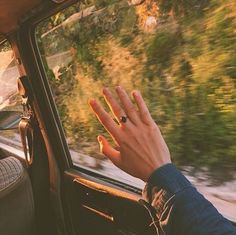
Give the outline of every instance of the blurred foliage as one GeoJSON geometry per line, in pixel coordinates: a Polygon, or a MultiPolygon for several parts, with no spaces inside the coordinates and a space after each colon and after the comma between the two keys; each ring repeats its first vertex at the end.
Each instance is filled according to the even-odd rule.
{"type": "MultiPolygon", "coordinates": [[[[236,160],[236,44],[236,3],[229,0],[218,1],[196,0],[187,1],[163,0],[156,1],[146,0],[135,6],[126,1],[110,0],[87,0],[74,5],[43,22],[37,27],[37,39],[52,90],[66,134],[72,147],[79,150],[88,145],[95,145],[97,134],[106,133],[88,108],[87,100],[92,97],[98,97],[103,102],[100,93],[103,86],[113,87],[119,84],[123,85],[128,91],[139,89],[142,93],[151,111],[153,117],[160,127],[170,147],[175,163],[182,165],[188,164],[198,166],[218,166],[229,168],[235,166],[236,160]],[[54,61],[59,67],[59,76],[55,76],[55,66],[49,64],[49,57],[58,56],[54,61]],[[67,51],[71,62],[65,63],[65,58],[59,54],[67,51]]],[[[96,155],[95,150],[91,150],[89,154],[96,155]]]]}
{"type": "Polygon", "coordinates": [[[6,41],[3,42],[5,43],[0,44],[0,52],[5,52],[11,50],[11,45],[6,41]]]}

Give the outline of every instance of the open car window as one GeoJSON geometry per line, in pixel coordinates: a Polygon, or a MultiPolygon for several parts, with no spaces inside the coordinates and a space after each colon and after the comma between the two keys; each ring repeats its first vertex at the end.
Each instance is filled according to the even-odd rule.
{"type": "Polygon", "coordinates": [[[81,166],[100,173],[115,180],[141,188],[145,186],[143,182],[126,174],[118,169],[100,153],[96,138],[99,133],[109,137],[106,132],[93,115],[88,105],[88,98],[97,98],[104,104],[101,91],[104,86],[113,88],[117,85],[122,85],[129,93],[134,89],[139,89],[143,95],[154,119],[159,125],[171,151],[173,161],[199,190],[229,219],[236,222],[236,203],[235,199],[236,189],[236,177],[235,173],[236,163],[236,100],[235,29],[235,13],[230,7],[229,1],[206,3],[197,3],[193,6],[180,6],[176,8],[152,1],[96,1],[92,0],[75,4],[43,21],[36,28],[36,38],[39,50],[67,140],[74,166],[81,166]]]}

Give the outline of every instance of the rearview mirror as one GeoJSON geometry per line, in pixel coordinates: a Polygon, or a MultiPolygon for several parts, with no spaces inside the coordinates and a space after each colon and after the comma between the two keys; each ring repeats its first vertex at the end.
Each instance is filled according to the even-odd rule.
{"type": "Polygon", "coordinates": [[[19,121],[20,123],[22,113],[17,111],[0,111],[0,130],[8,130],[17,129],[18,127],[19,121]]]}

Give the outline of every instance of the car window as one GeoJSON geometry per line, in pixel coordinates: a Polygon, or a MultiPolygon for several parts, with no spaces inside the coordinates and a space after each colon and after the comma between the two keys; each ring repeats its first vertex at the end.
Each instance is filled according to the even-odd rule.
{"type": "MultiPolygon", "coordinates": [[[[13,51],[8,41],[6,41],[0,45],[0,111],[1,119],[4,114],[3,111],[15,111],[22,112],[21,98],[18,93],[17,84],[17,78],[19,77],[19,73],[17,67],[16,62],[13,51]]],[[[21,149],[20,137],[17,128],[12,130],[0,130],[0,148],[2,149],[9,150],[19,156],[23,156],[21,149]]]]}
{"type": "Polygon", "coordinates": [[[196,1],[192,4],[181,3],[176,5],[170,1],[95,1],[91,0],[78,3],[64,10],[41,22],[36,29],[36,38],[41,56],[52,92],[64,130],[74,164],[95,170],[113,179],[141,188],[145,184],[137,179],[129,176],[119,170],[99,152],[96,136],[101,133],[109,138],[106,132],[93,115],[87,103],[89,98],[98,98],[104,104],[101,91],[104,86],[113,88],[117,85],[122,85],[129,93],[134,89],[139,89],[143,95],[154,119],[159,125],[171,151],[173,161],[199,190],[225,215],[232,220],[236,221],[236,208],[235,193],[236,177],[235,173],[236,163],[236,86],[235,19],[235,12],[231,6],[231,1],[196,1]]]}

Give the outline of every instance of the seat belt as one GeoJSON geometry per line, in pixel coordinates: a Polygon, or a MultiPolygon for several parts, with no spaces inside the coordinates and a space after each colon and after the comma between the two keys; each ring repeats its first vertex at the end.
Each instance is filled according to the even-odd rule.
{"type": "Polygon", "coordinates": [[[19,125],[19,131],[23,148],[24,155],[25,157],[27,169],[33,162],[33,142],[34,134],[33,129],[31,125],[32,121],[32,117],[27,115],[28,116],[22,115],[19,125]]]}
{"type": "Polygon", "coordinates": [[[19,131],[23,148],[24,156],[25,156],[26,166],[27,168],[31,166],[33,162],[33,153],[34,153],[33,149],[34,133],[33,126],[33,122],[35,121],[33,112],[29,102],[29,96],[26,89],[27,88],[26,83],[26,76],[21,76],[23,77],[18,78],[18,91],[22,98],[23,113],[19,125],[19,131]]]}

